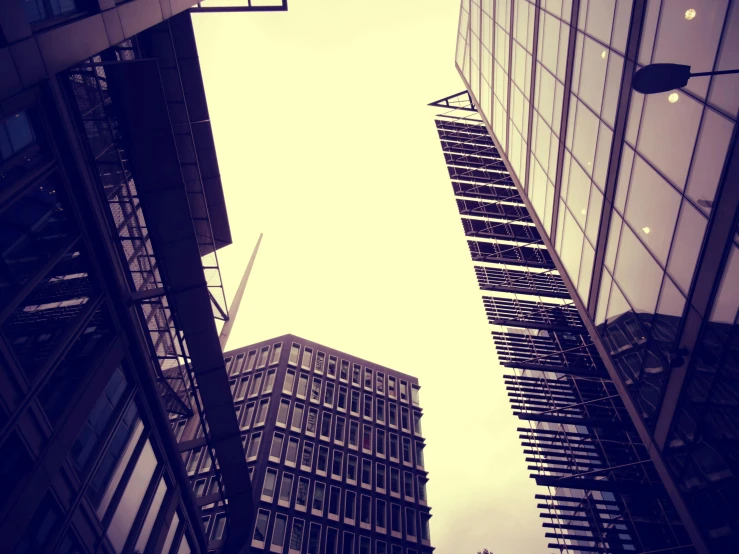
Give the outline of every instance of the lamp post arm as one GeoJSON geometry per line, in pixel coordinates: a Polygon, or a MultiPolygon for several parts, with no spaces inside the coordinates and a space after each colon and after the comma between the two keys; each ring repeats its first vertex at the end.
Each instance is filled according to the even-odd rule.
{"type": "Polygon", "coordinates": [[[739,74],[739,69],[735,69],[733,70],[714,71],[710,72],[692,73],[691,72],[690,77],[707,76],[715,75],[734,74],[739,74]]]}

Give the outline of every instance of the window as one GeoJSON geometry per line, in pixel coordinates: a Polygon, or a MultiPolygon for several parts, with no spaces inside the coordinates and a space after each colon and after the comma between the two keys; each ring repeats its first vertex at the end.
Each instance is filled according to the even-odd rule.
{"type": "Polygon", "coordinates": [[[347,386],[340,386],[339,389],[337,403],[337,409],[341,411],[346,411],[347,403],[347,386]]]}
{"type": "Polygon", "coordinates": [[[366,495],[361,495],[360,500],[360,526],[365,529],[370,529],[371,519],[371,498],[366,495]]]}
{"type": "Polygon", "coordinates": [[[427,503],[427,498],[426,487],[427,479],[421,476],[417,476],[417,482],[418,498],[420,503],[425,504],[427,503]]]}
{"type": "Polygon", "coordinates": [[[175,422],[174,425],[173,431],[176,441],[179,442],[182,438],[185,428],[187,424],[187,420],[183,419],[175,422]]]}
{"type": "Polygon", "coordinates": [[[334,395],[334,384],[327,381],[324,393],[324,404],[330,407],[333,407],[334,395]]]}
{"type": "Polygon", "coordinates": [[[361,485],[365,488],[371,489],[372,481],[372,464],[371,460],[367,459],[362,459],[361,485]]]}
{"type": "Polygon", "coordinates": [[[299,356],[300,352],[300,345],[295,343],[291,344],[291,349],[288,361],[288,365],[297,366],[299,356]]]}
{"type": "Polygon", "coordinates": [[[261,439],[261,433],[255,433],[251,436],[246,457],[247,461],[251,461],[256,460],[258,453],[260,445],[261,439]]]}
{"type": "Polygon", "coordinates": [[[359,405],[360,393],[357,391],[351,391],[351,397],[350,412],[354,415],[359,415],[359,405]]]}
{"type": "Polygon", "coordinates": [[[420,524],[420,535],[422,540],[426,543],[430,540],[430,536],[428,523],[431,516],[427,513],[421,513],[420,518],[421,519],[420,524]]]}
{"type": "Polygon", "coordinates": [[[351,484],[356,485],[357,477],[357,456],[353,455],[348,455],[347,464],[347,482],[351,484]]]}
{"type": "Polygon", "coordinates": [[[344,455],[342,451],[338,450],[334,450],[333,452],[332,473],[332,478],[339,480],[342,478],[343,460],[344,455]]]}
{"type": "Polygon", "coordinates": [[[316,357],[316,361],[314,369],[315,373],[322,374],[323,374],[324,370],[325,353],[321,352],[317,352],[316,357]]]}
{"type": "Polygon", "coordinates": [[[294,480],[294,476],[288,473],[284,473],[282,479],[278,501],[278,504],[286,507],[290,505],[294,480]]]}
{"type": "Polygon", "coordinates": [[[410,422],[409,409],[406,407],[401,407],[401,427],[403,431],[410,432],[410,422]]]}
{"type": "Polygon", "coordinates": [[[278,471],[269,467],[266,471],[264,479],[263,486],[260,499],[266,502],[272,502],[274,498],[275,490],[277,479],[278,471]]]}
{"type": "Polygon", "coordinates": [[[320,438],[326,440],[330,440],[331,420],[331,413],[326,411],[325,410],[322,414],[320,430],[320,438]]]}
{"type": "Polygon", "coordinates": [[[295,377],[295,371],[291,370],[287,370],[285,378],[283,384],[283,392],[284,392],[290,395],[292,394],[294,385],[295,377]]]}
{"type": "Polygon", "coordinates": [[[345,428],[345,418],[337,415],[336,422],[334,433],[334,440],[337,444],[342,445],[344,444],[345,428]]]}
{"type": "Polygon", "coordinates": [[[420,387],[416,385],[412,385],[411,389],[411,393],[412,403],[415,406],[420,406],[419,394],[420,388],[420,387]]]}
{"type": "Polygon", "coordinates": [[[289,554],[300,554],[303,550],[303,532],[305,528],[305,520],[295,518],[293,521],[293,527],[290,533],[289,554]]]}
{"type": "Polygon", "coordinates": [[[397,405],[393,403],[388,403],[388,422],[391,427],[397,428],[397,405]]]}
{"type": "Polygon", "coordinates": [[[376,486],[377,490],[384,493],[386,489],[386,470],[384,464],[376,463],[376,486]]]}
{"type": "Polygon", "coordinates": [[[424,444],[416,440],[415,445],[416,463],[417,467],[422,468],[424,467],[424,459],[423,454],[424,444]]]}
{"type": "Polygon", "coordinates": [[[275,380],[276,373],[274,369],[267,371],[266,379],[263,392],[265,394],[272,392],[275,380]]]}
{"type": "Polygon", "coordinates": [[[212,462],[210,451],[207,448],[204,453],[203,459],[201,465],[200,472],[206,472],[210,470],[212,462]]]}
{"type": "Polygon", "coordinates": [[[270,550],[273,552],[282,552],[284,544],[287,525],[287,516],[283,514],[276,514],[273,530],[270,550]]]}
{"type": "Polygon", "coordinates": [[[386,519],[386,502],[380,499],[376,499],[376,526],[378,531],[385,532],[387,526],[386,519]]]}
{"type": "Polygon", "coordinates": [[[360,377],[361,373],[361,366],[358,364],[353,364],[352,371],[352,385],[359,387],[361,386],[361,381],[360,377]]]}
{"type": "Polygon", "coordinates": [[[421,412],[415,411],[414,409],[413,414],[413,420],[414,434],[421,436],[422,434],[421,418],[422,416],[421,412]]]}
{"type": "Polygon", "coordinates": [[[365,367],[364,374],[364,388],[371,391],[373,388],[373,371],[371,368],[365,367]]]}
{"type": "Polygon", "coordinates": [[[311,523],[308,536],[308,542],[307,547],[306,554],[319,554],[321,533],[321,528],[320,524],[315,523],[311,523]]]}
{"type": "Polygon", "coordinates": [[[254,425],[256,427],[262,425],[265,423],[268,411],[269,405],[269,399],[265,399],[260,402],[258,407],[254,425]]]}
{"type": "Polygon", "coordinates": [[[250,390],[249,397],[254,397],[259,395],[260,390],[263,377],[263,373],[258,373],[254,375],[252,381],[252,385],[250,390]]]}
{"type": "MultiPolygon", "coordinates": [[[[26,110],[22,110],[12,116],[0,121],[0,162],[4,162],[31,144],[36,141],[33,129],[26,110]]],[[[35,19],[28,18],[29,22],[38,21],[46,18],[49,16],[40,15],[35,19]]],[[[37,6],[40,4],[33,2],[30,6],[37,6]]]]}
{"type": "Polygon", "coordinates": [[[284,435],[280,433],[275,433],[272,442],[269,454],[269,459],[272,461],[279,462],[281,458],[284,439],[284,435]]]}
{"type": "MultiPolygon", "coordinates": [[[[226,370],[229,375],[233,375],[233,364],[234,358],[230,357],[229,357],[224,360],[224,361],[226,368],[226,370]]],[[[0,140],[2,140],[1,137],[0,140]]]]}
{"type": "Polygon", "coordinates": [[[255,402],[247,403],[243,411],[243,415],[241,423],[241,429],[247,429],[250,427],[255,411],[255,402]]]}
{"type": "Polygon", "coordinates": [[[349,362],[345,360],[342,360],[341,363],[340,376],[340,380],[346,382],[348,382],[349,367],[349,362]]]}
{"type": "Polygon", "coordinates": [[[299,376],[297,390],[296,395],[300,398],[305,399],[307,394],[308,386],[308,374],[301,372],[299,376]]]}
{"type": "Polygon", "coordinates": [[[196,480],[193,486],[193,490],[195,497],[199,497],[203,496],[205,490],[205,486],[208,478],[202,478],[197,480],[196,480]]]}
{"type": "Polygon", "coordinates": [[[315,407],[310,407],[308,411],[307,421],[306,426],[306,434],[315,437],[316,431],[317,421],[318,415],[318,411],[315,407]]]}
{"type": "Polygon", "coordinates": [[[400,537],[401,531],[401,511],[399,505],[392,503],[391,506],[391,531],[394,536],[400,537]]]}
{"type": "Polygon", "coordinates": [[[376,418],[378,423],[385,424],[385,400],[378,398],[376,401],[376,418]]]}
{"type": "Polygon", "coordinates": [[[348,443],[350,448],[358,449],[359,427],[359,422],[352,420],[350,420],[349,431],[349,438],[348,443]]]}
{"type": "Polygon", "coordinates": [[[255,363],[256,359],[256,350],[253,350],[248,353],[245,368],[245,372],[249,372],[253,370],[254,368],[255,363]]]}
{"type": "Polygon", "coordinates": [[[334,521],[338,521],[339,519],[340,501],[341,491],[339,487],[331,486],[330,488],[328,510],[328,518],[334,521]]]}
{"type": "Polygon", "coordinates": [[[191,453],[186,467],[188,475],[191,475],[195,473],[202,456],[204,450],[205,449],[201,447],[200,449],[194,450],[191,453]]]}
{"type": "Polygon", "coordinates": [[[363,412],[364,418],[368,419],[372,419],[372,397],[366,393],[363,397],[363,412]]]}
{"type": "Polygon", "coordinates": [[[382,394],[384,394],[385,390],[384,389],[384,379],[385,377],[383,373],[379,372],[378,372],[376,376],[376,389],[377,393],[382,394]]]}
{"type": "Polygon", "coordinates": [[[406,529],[406,533],[408,537],[412,537],[415,541],[416,535],[416,516],[415,511],[411,508],[405,508],[406,529]]]}
{"type": "Polygon", "coordinates": [[[247,377],[240,379],[235,397],[236,402],[244,399],[246,395],[249,378],[247,377]]]}
{"type": "Polygon", "coordinates": [[[270,358],[269,365],[279,364],[280,354],[281,356],[282,343],[278,343],[273,346],[273,348],[272,353],[270,358]]]}
{"type": "Polygon", "coordinates": [[[337,365],[337,358],[334,356],[329,356],[329,358],[327,368],[327,375],[330,377],[335,378],[337,365]]]}
{"type": "Polygon", "coordinates": [[[354,554],[354,534],[347,531],[344,531],[343,537],[342,554],[354,554]]]}
{"type": "Polygon", "coordinates": [[[319,377],[314,377],[312,383],[310,397],[311,402],[319,403],[320,401],[321,388],[322,382],[319,377]]]}
{"type": "Polygon", "coordinates": [[[285,457],[285,464],[291,467],[295,467],[297,463],[297,458],[299,447],[299,439],[295,437],[289,437],[285,457]]]}
{"type": "Polygon", "coordinates": [[[243,409],[243,405],[240,404],[240,405],[235,406],[235,413],[237,421],[237,422],[241,420],[242,411],[243,409]]]}
{"type": "Polygon", "coordinates": [[[409,438],[403,437],[402,440],[403,456],[403,460],[404,464],[412,465],[411,446],[411,441],[409,438]]]}
{"type": "Polygon", "coordinates": [[[276,421],[276,425],[282,427],[286,427],[288,419],[290,405],[290,401],[284,399],[280,401],[276,421]]]}
{"type": "Polygon", "coordinates": [[[376,428],[376,456],[384,458],[385,456],[385,440],[386,434],[385,430],[381,428],[376,428]]]}
{"type": "Polygon", "coordinates": [[[269,346],[265,346],[260,349],[256,367],[257,369],[261,369],[266,366],[269,350],[269,346]]]}
{"type": "Polygon", "coordinates": [[[324,446],[319,446],[318,451],[316,471],[319,475],[325,476],[327,474],[328,454],[328,447],[324,446]]]}
{"type": "Polygon", "coordinates": [[[224,538],[224,534],[227,518],[225,513],[220,513],[216,515],[216,516],[211,533],[211,539],[214,541],[222,540],[224,538]]]}
{"type": "Polygon", "coordinates": [[[403,402],[408,402],[408,398],[407,389],[408,387],[406,382],[404,381],[400,381],[400,400],[403,402]]]}
{"type": "Polygon", "coordinates": [[[333,528],[328,527],[326,534],[326,545],[325,554],[337,554],[338,550],[338,541],[339,543],[338,535],[338,530],[333,528]]]}
{"type": "Polygon", "coordinates": [[[320,482],[316,481],[314,485],[314,490],[313,497],[311,513],[314,515],[322,516],[323,512],[324,499],[325,491],[325,484],[320,482]]]}
{"type": "Polygon", "coordinates": [[[396,397],[396,378],[392,376],[388,376],[388,393],[389,397],[395,399],[396,397]]]}
{"type": "Polygon", "coordinates": [[[256,520],[254,533],[252,541],[252,546],[259,548],[264,548],[265,544],[270,512],[259,508],[256,520]]]}
{"type": "Polygon", "coordinates": [[[303,449],[301,459],[301,469],[307,471],[311,471],[313,458],[314,446],[312,442],[306,440],[303,445],[303,449]]]}
{"type": "Polygon", "coordinates": [[[311,366],[313,351],[310,347],[305,347],[304,350],[301,365],[302,369],[310,370],[311,366]]]}
{"type": "Polygon", "coordinates": [[[237,380],[234,379],[229,381],[230,388],[232,397],[234,397],[235,399],[236,393],[237,380]]]}
{"type": "Polygon", "coordinates": [[[302,422],[304,410],[304,406],[302,404],[296,403],[294,407],[290,426],[291,430],[295,431],[300,432],[302,426],[302,422]]]}
{"type": "Polygon", "coordinates": [[[404,470],[403,474],[404,482],[404,494],[407,500],[414,501],[413,484],[413,474],[404,470]]]}
{"type": "Polygon", "coordinates": [[[304,477],[299,477],[298,484],[296,494],[295,506],[296,510],[302,511],[306,511],[308,499],[309,484],[310,482],[308,478],[304,477]]]}
{"type": "Polygon", "coordinates": [[[363,425],[362,446],[362,450],[368,453],[372,453],[372,426],[365,424],[363,425]]]}
{"type": "Polygon", "coordinates": [[[390,494],[399,497],[400,493],[400,470],[394,467],[390,467],[390,494]]]}
{"type": "Polygon", "coordinates": [[[344,517],[346,523],[354,524],[354,521],[356,516],[355,512],[356,494],[354,491],[348,490],[345,493],[345,506],[344,517]]]}

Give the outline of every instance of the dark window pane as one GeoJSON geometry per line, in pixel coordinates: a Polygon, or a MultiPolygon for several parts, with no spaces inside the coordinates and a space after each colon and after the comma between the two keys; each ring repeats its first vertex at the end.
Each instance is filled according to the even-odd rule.
{"type": "Polygon", "coordinates": [[[0,488],[3,492],[0,502],[0,508],[2,508],[9,498],[9,494],[13,488],[29,471],[32,467],[32,458],[31,458],[17,433],[13,431],[0,448],[2,455],[0,458],[0,488]]]}
{"type": "Polygon", "coordinates": [[[34,554],[43,551],[52,541],[56,532],[58,531],[61,514],[60,510],[56,502],[51,495],[51,493],[47,493],[37,509],[23,535],[13,551],[13,554],[34,554]]]}

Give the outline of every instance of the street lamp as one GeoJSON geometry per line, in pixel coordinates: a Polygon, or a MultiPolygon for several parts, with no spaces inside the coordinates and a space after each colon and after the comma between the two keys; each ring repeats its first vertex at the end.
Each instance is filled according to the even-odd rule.
{"type": "Polygon", "coordinates": [[[735,74],[739,73],[739,69],[731,70],[695,73],[691,73],[691,68],[687,65],[668,63],[654,63],[646,66],[640,69],[634,74],[632,82],[632,88],[638,92],[645,94],[652,94],[666,92],[686,86],[690,77],[730,74],[735,74]]]}

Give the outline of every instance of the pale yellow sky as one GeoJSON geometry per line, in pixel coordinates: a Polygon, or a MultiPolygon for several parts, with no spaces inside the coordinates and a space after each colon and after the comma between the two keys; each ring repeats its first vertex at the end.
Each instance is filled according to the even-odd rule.
{"type": "Polygon", "coordinates": [[[487,547],[496,554],[528,554],[545,551],[547,543],[535,505],[536,488],[529,476],[515,428],[520,424],[511,414],[469,254],[428,102],[462,90],[454,65],[455,34],[459,7],[456,0],[353,1],[291,0],[289,13],[195,15],[194,22],[234,243],[218,254],[228,295],[231,299],[260,231],[265,236],[228,347],[233,348],[289,332],[418,377],[422,386],[429,502],[432,507],[431,538],[438,554],[473,554],[487,547]]]}

